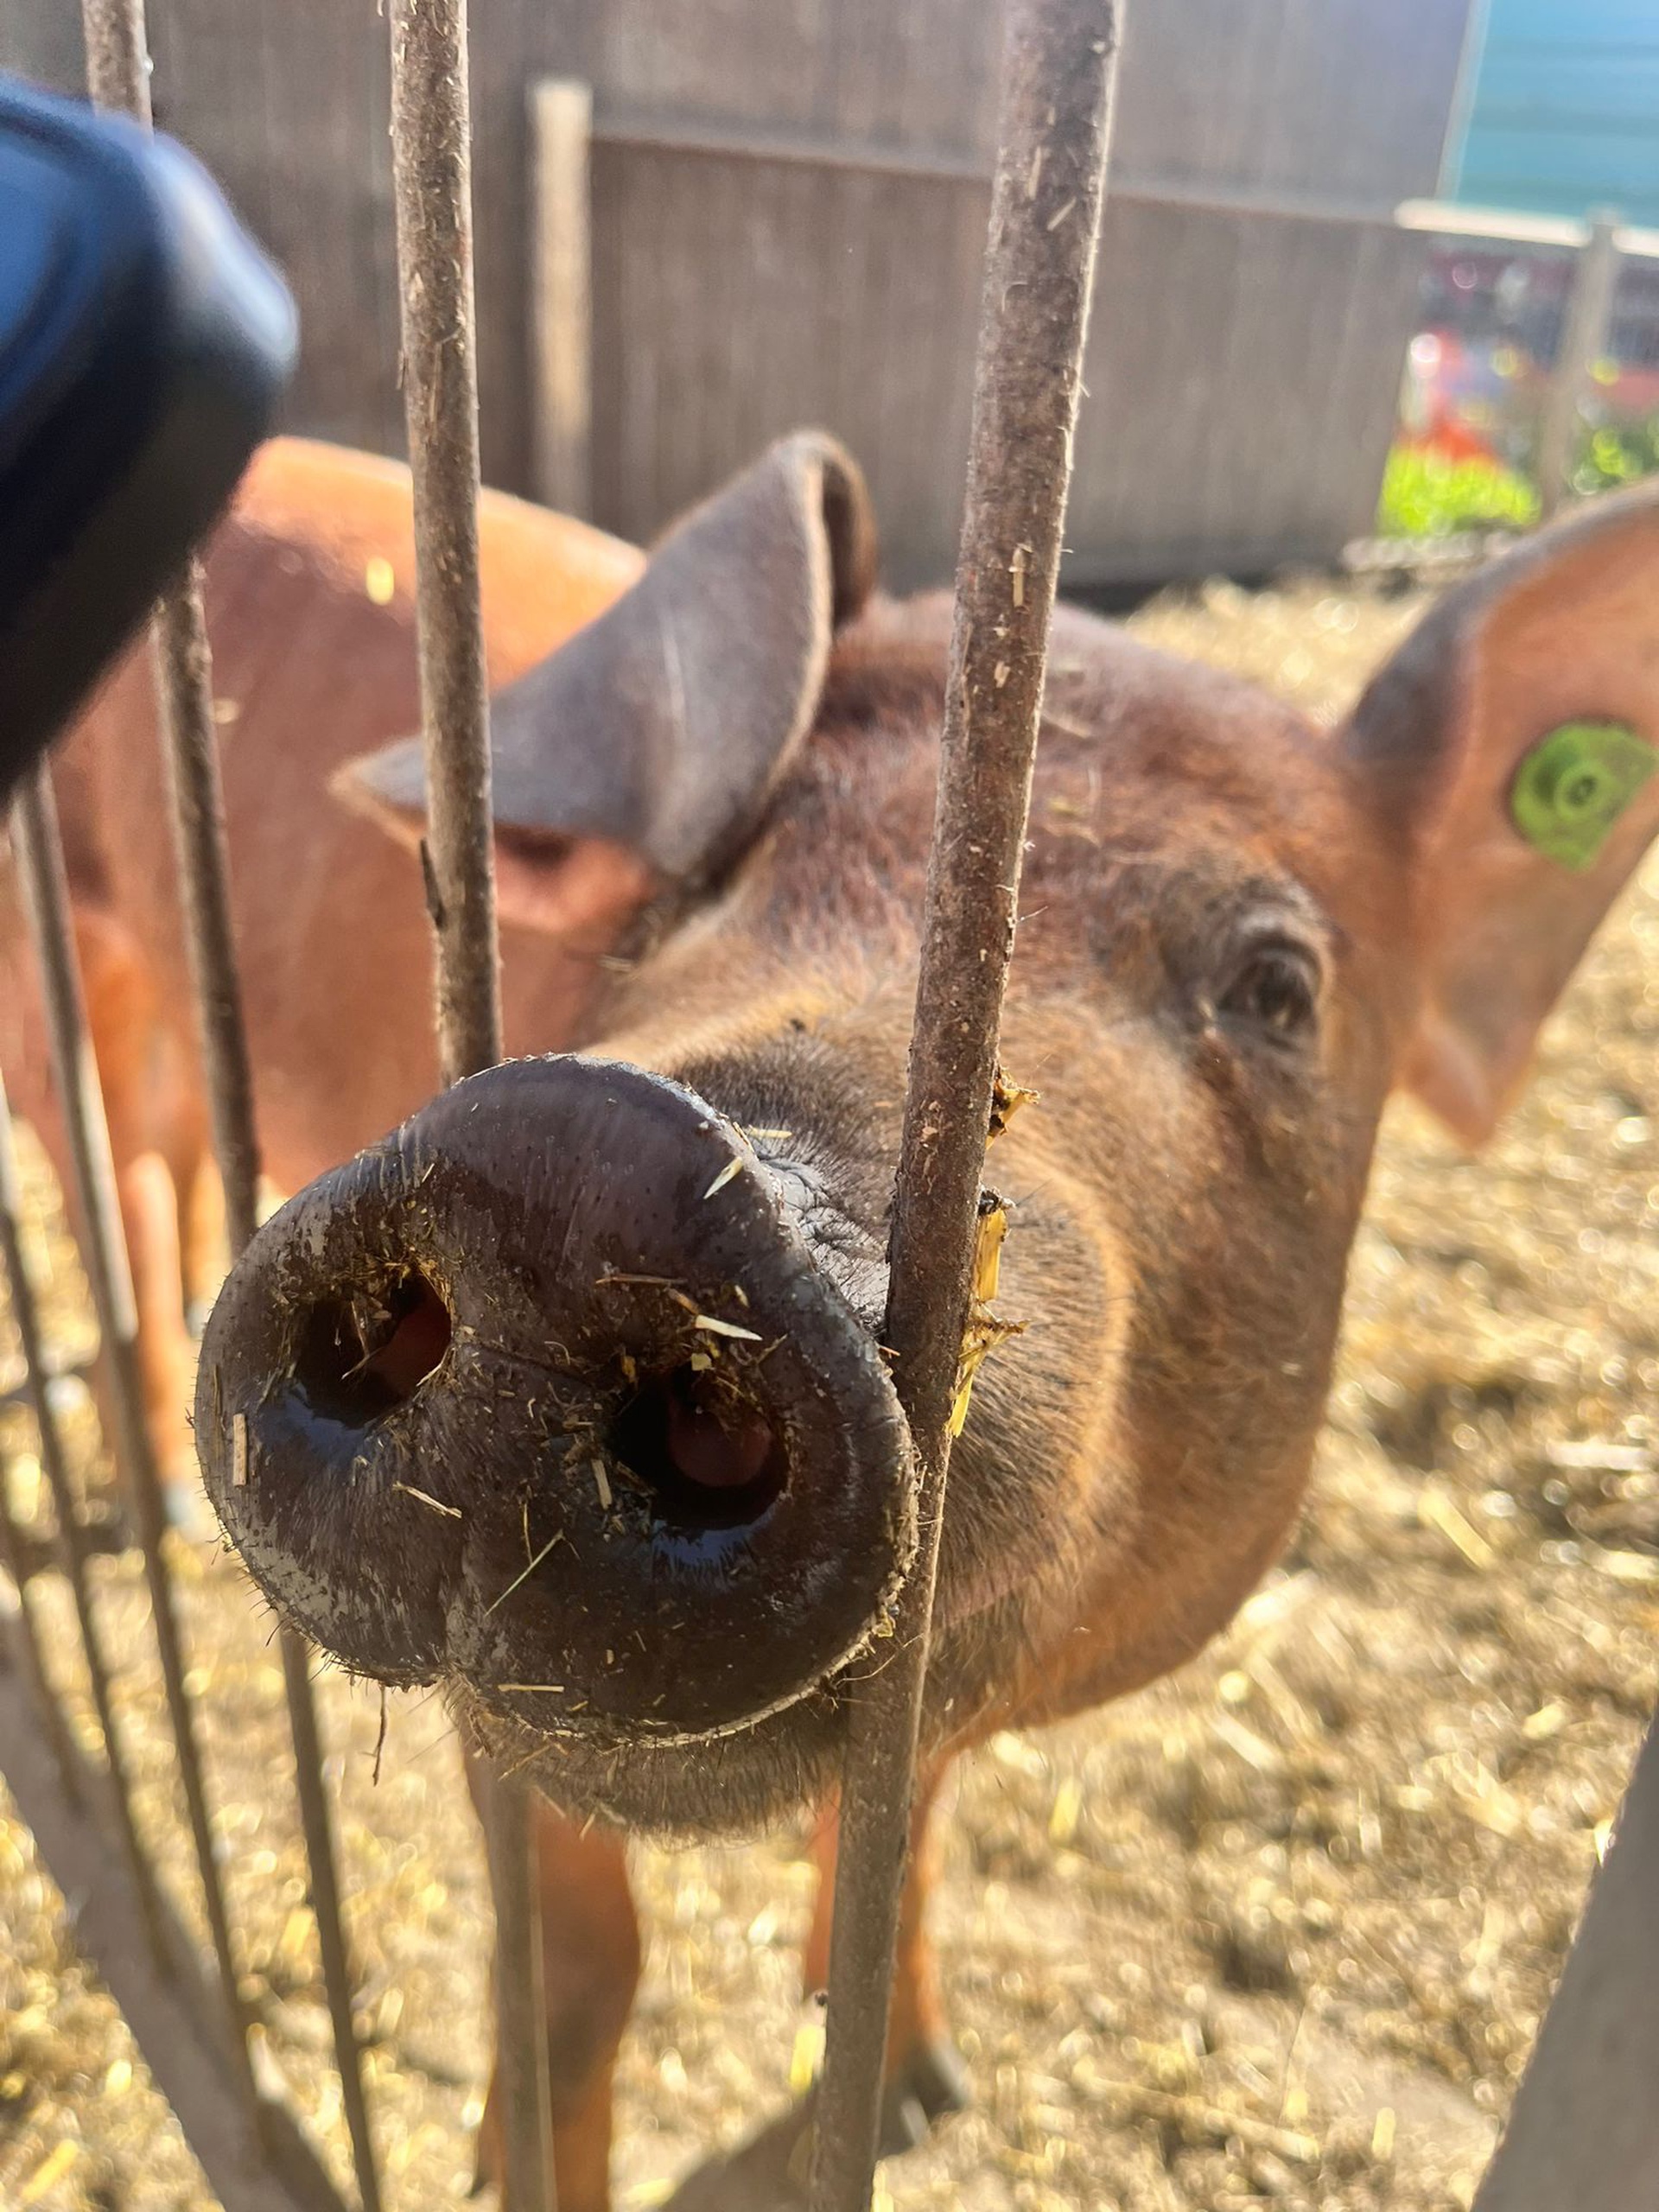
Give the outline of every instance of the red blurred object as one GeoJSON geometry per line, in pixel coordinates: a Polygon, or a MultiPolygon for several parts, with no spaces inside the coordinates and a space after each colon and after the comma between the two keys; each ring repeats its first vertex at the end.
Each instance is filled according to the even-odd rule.
{"type": "Polygon", "coordinates": [[[1496,461],[1499,459],[1491,443],[1471,428],[1469,423],[1454,411],[1452,404],[1436,395],[1431,403],[1427,426],[1405,434],[1400,442],[1411,450],[1432,453],[1455,462],[1479,460],[1496,461]]]}

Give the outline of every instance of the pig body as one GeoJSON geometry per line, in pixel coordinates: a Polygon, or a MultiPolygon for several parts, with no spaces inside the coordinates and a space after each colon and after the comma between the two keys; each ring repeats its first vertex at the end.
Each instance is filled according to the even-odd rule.
{"type": "MultiPolygon", "coordinates": [[[[412,1109],[436,1082],[427,923],[409,892],[409,861],[359,814],[330,801],[328,780],[353,755],[419,721],[413,617],[413,537],[408,472],[391,463],[301,440],[277,439],[261,450],[207,551],[206,583],[245,1010],[258,1082],[262,1161],[278,1190],[296,1189],[412,1109]]],[[[74,921],[138,1301],[140,1352],[153,1427],[165,1461],[194,1478],[185,1422],[194,1354],[184,1330],[184,1305],[211,1292],[218,1221],[188,963],[179,906],[148,650],[129,652],[53,757],[74,921]]],[[[641,556],[600,532],[495,493],[480,508],[487,662],[498,683],[523,673],[635,579],[641,556]]],[[[45,1139],[66,1192],[71,1185],[17,887],[0,864],[0,946],[10,982],[0,1005],[0,1052],[15,1108],[45,1139]]],[[[594,967],[543,934],[510,959],[509,1016],[518,1050],[569,1034],[594,967]]]]}

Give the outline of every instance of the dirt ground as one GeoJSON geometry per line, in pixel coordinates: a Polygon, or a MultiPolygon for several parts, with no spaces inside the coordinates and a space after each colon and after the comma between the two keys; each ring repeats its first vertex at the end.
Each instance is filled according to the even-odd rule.
{"type": "MultiPolygon", "coordinates": [[[[1471,1163],[1409,1108],[1391,1116],[1351,1275],[1344,1356],[1310,1509],[1291,1554],[1205,1659],[1125,1706],[1036,1738],[1001,1738],[963,1768],[947,1803],[948,1853],[936,1922],[952,2012],[978,2104],[882,2177],[896,2212],[1235,2212],[1248,2205],[1432,2212],[1467,2205],[1557,1971],[1659,1678],[1659,864],[1622,904],[1548,1034],[1535,1085],[1487,1156],[1471,1163]]],[[[332,1675],[321,1681],[375,2107],[392,2206],[415,2212],[464,2191],[485,2050],[486,1890],[452,1735],[436,1702],[393,1699],[381,1782],[372,1783],[378,1700],[332,1675]]],[[[811,1891],[799,1834],[748,1848],[637,1856],[651,1945],[646,1984],[621,2071],[619,2205],[657,2204],[698,2150],[731,2140],[782,2096],[811,2057],[793,1962],[811,1891]]],[[[74,1949],[59,1896],[0,1790],[0,2203],[50,2212],[195,2212],[213,2201],[118,2013],[74,1949]]],[[[180,1548],[179,1578],[246,1980],[270,2052],[343,2176],[344,2139],[285,1765],[286,1731],[270,1625],[232,1560],[180,1548]]],[[[1222,587],[1144,609],[1135,626],[1161,642],[1249,671],[1330,719],[1421,604],[1313,581],[1255,595],[1222,587]]],[[[140,1579],[128,1560],[98,1570],[149,1827],[182,1898],[190,1898],[140,1579]]],[[[88,1326],[73,1261],[48,1210],[36,1242],[57,1334],[84,1344],[88,1326]]],[[[41,1510],[32,1433],[19,1413],[0,1409],[14,1506],[41,1510]]],[[[60,1673],[91,1740],[64,1594],[47,1581],[60,1673]]],[[[91,1411],[67,1385],[65,1413],[95,1479],[91,1411]]]]}

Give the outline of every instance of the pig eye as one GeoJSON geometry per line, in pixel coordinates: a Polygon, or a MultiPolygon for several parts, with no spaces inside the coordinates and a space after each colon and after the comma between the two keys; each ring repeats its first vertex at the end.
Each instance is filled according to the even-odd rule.
{"type": "Polygon", "coordinates": [[[1321,976],[1319,958],[1306,945],[1280,938],[1256,943],[1243,956],[1216,1002],[1218,1014],[1265,1033],[1275,1041],[1288,1045],[1304,1041],[1317,1027],[1321,976]]]}

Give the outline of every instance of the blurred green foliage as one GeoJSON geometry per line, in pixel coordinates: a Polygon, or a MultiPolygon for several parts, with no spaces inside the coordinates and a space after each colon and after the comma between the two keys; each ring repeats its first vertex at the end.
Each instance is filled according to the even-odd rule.
{"type": "Polygon", "coordinates": [[[1572,488],[1583,495],[1631,482],[1659,468],[1659,414],[1641,423],[1592,428],[1571,477],[1572,488]]]}
{"type": "Polygon", "coordinates": [[[1401,442],[1391,449],[1386,466],[1377,514],[1377,531],[1386,537],[1442,537],[1465,531],[1504,527],[1524,528],[1537,519],[1540,500],[1530,479],[1495,459],[1453,456],[1428,447],[1401,442]]]}
{"type": "MultiPolygon", "coordinates": [[[[1391,537],[1442,537],[1466,531],[1527,527],[1538,520],[1541,503],[1533,477],[1493,456],[1456,454],[1403,438],[1391,449],[1385,469],[1376,520],[1378,533],[1391,537]]],[[[1659,470],[1659,414],[1643,422],[1615,425],[1586,423],[1583,442],[1568,480],[1573,493],[1584,496],[1625,485],[1659,470]]]]}

